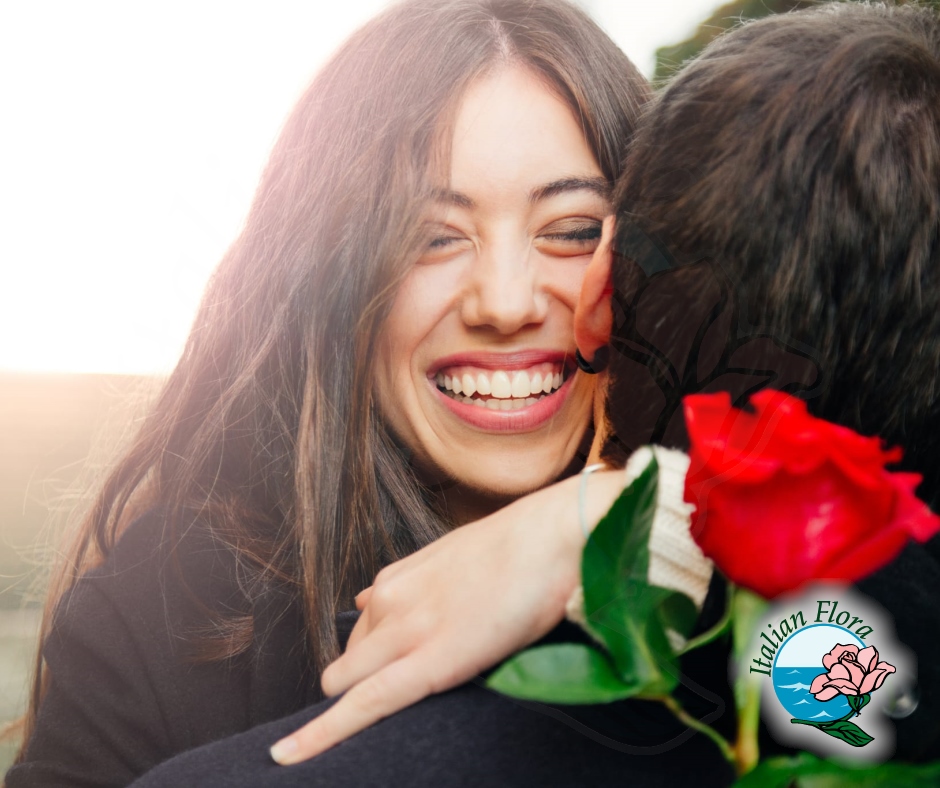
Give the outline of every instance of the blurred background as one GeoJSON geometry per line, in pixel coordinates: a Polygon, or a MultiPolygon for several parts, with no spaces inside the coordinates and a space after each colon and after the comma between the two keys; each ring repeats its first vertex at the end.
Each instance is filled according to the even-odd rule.
{"type": "MultiPolygon", "coordinates": [[[[0,98],[4,115],[0,138],[0,727],[22,711],[45,577],[64,531],[179,356],[205,280],[238,232],[268,152],[287,112],[319,66],[351,31],[387,4],[386,0],[322,5],[300,1],[127,3],[116,0],[10,0],[0,5],[0,98]]],[[[811,5],[805,0],[740,0],[717,8],[715,0],[580,0],[583,5],[649,78],[659,81],[735,21],[811,5]]],[[[0,741],[0,776],[12,757],[13,743],[0,741]]]]}

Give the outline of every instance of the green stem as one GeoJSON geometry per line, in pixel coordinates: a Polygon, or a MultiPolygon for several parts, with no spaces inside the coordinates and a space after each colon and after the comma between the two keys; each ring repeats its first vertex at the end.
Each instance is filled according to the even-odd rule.
{"type": "Polygon", "coordinates": [[[757,739],[757,733],[759,722],[760,698],[760,687],[753,681],[745,677],[743,687],[739,688],[739,698],[743,693],[743,703],[739,699],[738,716],[738,733],[735,745],[735,762],[739,776],[743,775],[755,768],[759,759],[759,751],[757,739]]]}
{"type": "Polygon", "coordinates": [[[746,668],[747,656],[745,652],[754,637],[757,625],[767,607],[767,602],[755,594],[744,589],[729,587],[733,611],[733,651],[738,673],[735,683],[735,697],[738,716],[738,728],[734,751],[738,775],[742,776],[755,768],[759,760],[758,732],[760,704],[760,687],[746,668]]]}
{"type": "Polygon", "coordinates": [[[732,619],[733,606],[732,604],[734,587],[729,583],[728,590],[726,607],[721,619],[712,627],[694,638],[690,639],[676,656],[680,656],[714,640],[729,629],[732,619]]]}
{"type": "Polygon", "coordinates": [[[689,727],[703,734],[712,740],[718,747],[727,761],[734,764],[736,759],[734,750],[729,742],[709,725],[702,722],[686,712],[675,698],[671,696],[665,696],[658,698],[678,719],[689,727]]]}

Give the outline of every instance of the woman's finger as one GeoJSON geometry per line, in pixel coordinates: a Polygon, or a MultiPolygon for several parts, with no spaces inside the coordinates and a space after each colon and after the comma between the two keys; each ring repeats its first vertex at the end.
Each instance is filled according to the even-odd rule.
{"type": "Polygon", "coordinates": [[[361,613],[354,626],[347,640],[344,653],[338,658],[340,659],[360,642],[367,637],[374,627],[373,618],[371,614],[372,609],[367,607],[361,613]]]}
{"type": "Polygon", "coordinates": [[[392,626],[378,626],[361,637],[355,642],[350,642],[344,654],[326,668],[321,677],[321,686],[325,694],[332,697],[341,693],[392,663],[401,658],[412,649],[413,642],[403,621],[395,621],[392,626]]]}
{"type": "Polygon", "coordinates": [[[354,599],[356,609],[361,612],[368,604],[372,591],[373,586],[370,586],[359,592],[354,599]]]}
{"type": "Polygon", "coordinates": [[[317,755],[387,716],[415,703],[431,693],[427,672],[416,668],[421,662],[411,657],[394,662],[353,687],[332,707],[297,731],[276,743],[270,750],[271,756],[280,765],[295,764],[317,755]]]}

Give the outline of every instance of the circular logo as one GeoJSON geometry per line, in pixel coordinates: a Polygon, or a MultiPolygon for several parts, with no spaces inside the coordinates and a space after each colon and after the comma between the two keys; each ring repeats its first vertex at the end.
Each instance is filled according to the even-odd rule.
{"type": "Polygon", "coordinates": [[[826,673],[821,658],[839,645],[854,646],[859,650],[865,649],[865,643],[852,632],[840,626],[825,624],[813,624],[800,629],[784,642],[775,656],[772,672],[773,687],[777,698],[790,715],[794,718],[824,722],[844,717],[851,710],[846,696],[839,693],[824,701],[810,691],[817,676],[826,673]]]}

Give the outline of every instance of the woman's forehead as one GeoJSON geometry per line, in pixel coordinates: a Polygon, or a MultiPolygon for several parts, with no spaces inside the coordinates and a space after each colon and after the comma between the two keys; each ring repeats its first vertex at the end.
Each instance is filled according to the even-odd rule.
{"type": "Polygon", "coordinates": [[[565,101],[546,84],[546,80],[523,66],[513,65],[479,78],[468,87],[456,109],[450,146],[449,182],[444,190],[467,208],[485,194],[497,194],[510,189],[516,197],[522,192],[531,200],[566,189],[564,185],[580,179],[585,185],[598,191],[602,189],[603,176],[585,137],[581,126],[565,101]]]}

